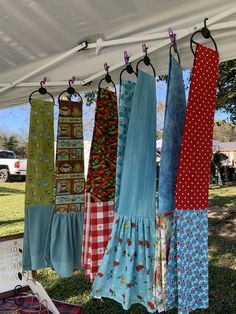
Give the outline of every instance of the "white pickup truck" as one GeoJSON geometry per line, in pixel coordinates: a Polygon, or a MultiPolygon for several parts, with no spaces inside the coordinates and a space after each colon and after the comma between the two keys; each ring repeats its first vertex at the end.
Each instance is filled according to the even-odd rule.
{"type": "Polygon", "coordinates": [[[25,160],[21,160],[16,158],[15,153],[12,151],[4,150],[0,150],[0,182],[4,182],[8,181],[11,177],[20,177],[21,179],[25,179],[26,175],[26,171],[27,161],[25,160]]]}

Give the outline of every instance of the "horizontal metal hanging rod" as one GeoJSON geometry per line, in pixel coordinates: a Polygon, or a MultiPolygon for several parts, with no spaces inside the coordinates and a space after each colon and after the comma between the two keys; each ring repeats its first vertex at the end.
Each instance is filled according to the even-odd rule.
{"type": "MultiPolygon", "coordinates": [[[[212,30],[219,30],[236,27],[236,22],[233,21],[231,22],[220,23],[213,25],[209,28],[212,30]]],[[[47,86],[55,87],[58,86],[66,86],[68,85],[68,81],[51,81],[47,82],[47,86]]],[[[15,86],[16,87],[35,87],[39,86],[39,82],[26,82],[24,83],[20,83],[15,86]]],[[[79,80],[74,82],[75,85],[81,85],[85,84],[88,80],[88,79],[84,80],[79,80]]],[[[186,31],[180,30],[182,31],[177,31],[178,35],[179,40],[181,37],[186,31]]],[[[8,83],[0,83],[0,88],[8,85],[8,83]]],[[[123,62],[120,63],[115,66],[119,66],[117,68],[124,66],[123,62]]],[[[109,70],[114,70],[114,66],[110,66],[109,70]]],[[[105,73],[104,71],[100,71],[101,76],[105,73]]],[[[140,57],[142,57],[144,53],[140,53],[140,57]]],[[[133,61],[131,56],[129,61],[133,61]]],[[[88,47],[89,50],[92,47],[88,47]]],[[[98,72],[95,76],[97,77],[98,72]]],[[[169,42],[170,41],[168,41],[167,46],[169,42]]],[[[151,40],[150,37],[149,40],[151,40]]],[[[143,40],[138,40],[141,41],[143,40]]],[[[149,51],[150,53],[150,48],[149,51]]]]}
{"type": "MultiPolygon", "coordinates": [[[[203,23],[199,23],[193,27],[191,27],[178,33],[176,31],[176,35],[178,39],[179,40],[188,36],[193,33],[193,31],[199,30],[203,28],[203,23]]],[[[207,25],[209,26],[218,21],[236,12],[236,5],[235,7],[231,9],[221,13],[212,18],[211,18],[207,21],[207,25]]],[[[166,46],[170,45],[170,40],[168,39],[169,40],[164,40],[156,45],[149,47],[148,52],[149,53],[151,53],[165,47],[166,46]]],[[[82,85],[87,84],[99,78],[105,74],[106,72],[102,70],[90,76],[82,81],[82,85]]],[[[109,72],[111,72],[120,68],[125,65],[123,61],[111,66],[110,65],[109,72]]],[[[140,59],[144,54],[145,53],[141,52],[130,57],[129,61],[131,62],[140,59]]]]}
{"type": "MultiPolygon", "coordinates": [[[[46,87],[51,86],[51,87],[62,86],[68,86],[68,80],[66,81],[47,81],[46,83],[46,87]]],[[[39,82],[24,82],[16,85],[15,87],[40,87],[39,82]]],[[[78,80],[79,81],[74,81],[73,85],[82,85],[82,81],[78,80]]],[[[4,87],[8,84],[1,84],[0,82],[0,87],[4,87]]]]}
{"type": "MultiPolygon", "coordinates": [[[[208,19],[207,23],[207,27],[223,19],[224,18],[229,16],[236,12],[236,6],[232,8],[220,13],[213,17],[208,19]]],[[[191,35],[194,31],[202,29],[203,25],[203,22],[201,22],[192,27],[186,29],[178,32],[176,30],[176,36],[178,40],[179,40],[188,36],[191,35]]],[[[169,40],[163,40],[163,41],[153,46],[149,47],[149,48],[148,52],[151,53],[171,44],[169,40]]],[[[91,82],[99,78],[105,74],[105,70],[102,70],[87,78],[82,81],[83,85],[91,82]]],[[[110,66],[109,71],[110,72],[111,72],[118,69],[123,66],[124,66],[124,62],[120,62],[115,65],[110,66]]],[[[142,57],[145,53],[141,52],[132,56],[131,56],[129,60],[130,62],[135,61],[142,57]]]]}
{"type": "Polygon", "coordinates": [[[35,75],[40,73],[44,70],[48,69],[49,67],[53,66],[59,62],[67,58],[73,54],[77,52],[86,48],[87,44],[86,42],[83,42],[76,47],[71,49],[68,51],[58,56],[52,60],[46,63],[40,67],[28,73],[16,80],[12,82],[7,84],[6,86],[1,89],[0,90],[0,94],[12,88],[18,84],[35,75]]]}
{"type": "MultiPolygon", "coordinates": [[[[94,43],[87,44],[87,46],[85,42],[80,44],[76,47],[60,55],[48,62],[42,66],[26,74],[20,78],[10,83],[0,83],[0,87],[3,87],[0,90],[0,94],[14,87],[35,87],[39,86],[39,82],[22,82],[41,72],[55,65],[59,62],[69,57],[79,51],[85,49],[96,49],[97,45],[94,43]]],[[[148,52],[150,53],[158,50],[170,44],[169,37],[167,32],[160,32],[160,33],[141,35],[136,37],[132,37],[120,39],[103,41],[102,44],[102,48],[105,47],[114,46],[132,43],[141,42],[145,42],[149,41],[160,40],[156,45],[150,46],[148,52]]],[[[219,21],[235,13],[236,13],[236,6],[232,8],[222,12],[213,17],[208,19],[207,24],[210,30],[220,30],[232,28],[236,27],[236,21],[223,22],[216,24],[219,21]]],[[[202,22],[192,27],[180,30],[175,30],[177,40],[184,38],[192,34],[194,31],[199,30],[203,27],[203,22],[202,22]]],[[[106,72],[103,70],[94,74],[83,80],[75,81],[75,85],[83,85],[88,83],[104,75],[106,72]]],[[[56,81],[54,82],[47,82],[47,86],[67,86],[69,81],[56,81]]],[[[123,66],[124,62],[123,61],[109,67],[109,71],[113,71],[123,66]]],[[[142,52],[130,57],[129,61],[134,61],[142,57],[145,55],[142,52]]]]}
{"type": "MultiPolygon", "coordinates": [[[[166,32],[161,32],[163,33],[159,33],[142,35],[135,37],[129,37],[121,39],[111,40],[106,40],[102,41],[102,45],[101,49],[105,47],[116,46],[128,44],[133,43],[144,42],[158,40],[164,39],[168,39],[169,37],[168,33],[166,32]]],[[[228,22],[215,24],[209,27],[210,30],[221,30],[229,28],[233,28],[236,27],[236,21],[231,21],[233,22],[228,22]]],[[[176,34],[176,38],[179,39],[179,36],[186,32],[187,29],[188,29],[190,33],[195,31],[196,30],[196,26],[194,26],[186,29],[174,30],[176,34]]],[[[90,43],[86,49],[95,49],[96,47],[96,43],[90,43]]]]}
{"type": "Polygon", "coordinates": [[[211,30],[222,30],[230,28],[235,28],[236,26],[236,20],[234,21],[227,22],[215,24],[208,28],[211,30]]]}

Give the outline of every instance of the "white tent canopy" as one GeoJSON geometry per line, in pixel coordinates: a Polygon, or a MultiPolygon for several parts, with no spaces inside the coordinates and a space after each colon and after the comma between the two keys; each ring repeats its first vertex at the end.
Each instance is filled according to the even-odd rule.
{"type": "MultiPolygon", "coordinates": [[[[118,0],[114,1],[108,0],[95,1],[94,0],[10,0],[0,2],[1,15],[0,20],[0,108],[21,104],[27,102],[29,93],[37,88],[45,75],[47,79],[46,86],[50,92],[56,95],[65,88],[69,79],[75,75],[78,90],[96,89],[99,79],[104,73],[103,65],[106,61],[110,67],[111,75],[114,81],[118,82],[120,70],[124,63],[123,58],[123,53],[126,49],[130,56],[130,61],[136,61],[143,55],[141,45],[144,41],[149,47],[150,58],[156,70],[157,75],[167,73],[169,41],[167,30],[170,26],[177,35],[177,43],[182,65],[185,69],[192,67],[193,56],[189,46],[190,37],[193,32],[202,28],[204,18],[210,18],[207,22],[218,47],[221,61],[232,59],[236,58],[236,0],[204,0],[192,1],[176,0],[170,1],[158,0],[118,0]],[[87,41],[88,45],[86,49],[78,50],[84,48],[83,41],[87,41]],[[91,86],[81,86],[92,81],[91,86]],[[99,47],[100,52],[96,54],[99,47]]],[[[200,37],[199,41],[213,47],[211,41],[200,37]]]]}

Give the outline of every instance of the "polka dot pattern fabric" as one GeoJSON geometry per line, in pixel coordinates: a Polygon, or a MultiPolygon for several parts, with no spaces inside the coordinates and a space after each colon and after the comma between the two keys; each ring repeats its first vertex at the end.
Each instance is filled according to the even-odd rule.
{"type": "Polygon", "coordinates": [[[192,75],[187,109],[181,146],[180,158],[178,168],[175,195],[175,200],[174,223],[169,256],[167,274],[167,293],[165,305],[167,310],[178,306],[178,314],[187,314],[191,311],[199,308],[203,309],[208,307],[208,197],[208,192],[210,165],[212,153],[213,125],[216,100],[216,91],[219,59],[218,52],[201,45],[197,45],[192,75]]]}
{"type": "Polygon", "coordinates": [[[216,99],[216,90],[218,74],[218,67],[219,61],[218,52],[198,44],[196,50],[196,55],[192,72],[191,83],[184,127],[178,172],[176,185],[175,202],[176,209],[204,209],[208,207],[208,187],[212,150],[213,128],[216,99]]]}

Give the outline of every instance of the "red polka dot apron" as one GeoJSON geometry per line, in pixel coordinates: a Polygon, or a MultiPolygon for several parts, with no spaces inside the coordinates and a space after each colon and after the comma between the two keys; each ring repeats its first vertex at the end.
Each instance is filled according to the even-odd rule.
{"type": "Polygon", "coordinates": [[[101,89],[98,96],[96,105],[95,122],[91,147],[88,172],[86,186],[86,206],[84,218],[84,228],[82,254],[82,265],[86,275],[92,282],[98,271],[99,266],[103,258],[112,228],[114,213],[115,185],[118,126],[117,98],[115,93],[105,89],[101,89]]]}
{"type": "Polygon", "coordinates": [[[213,128],[216,99],[216,88],[217,84],[219,59],[218,52],[200,45],[197,45],[191,80],[188,103],[181,147],[180,159],[178,169],[175,196],[175,203],[174,222],[168,266],[167,275],[167,309],[178,307],[178,313],[184,314],[196,309],[208,307],[208,194],[208,190],[212,150],[213,128]]]}

